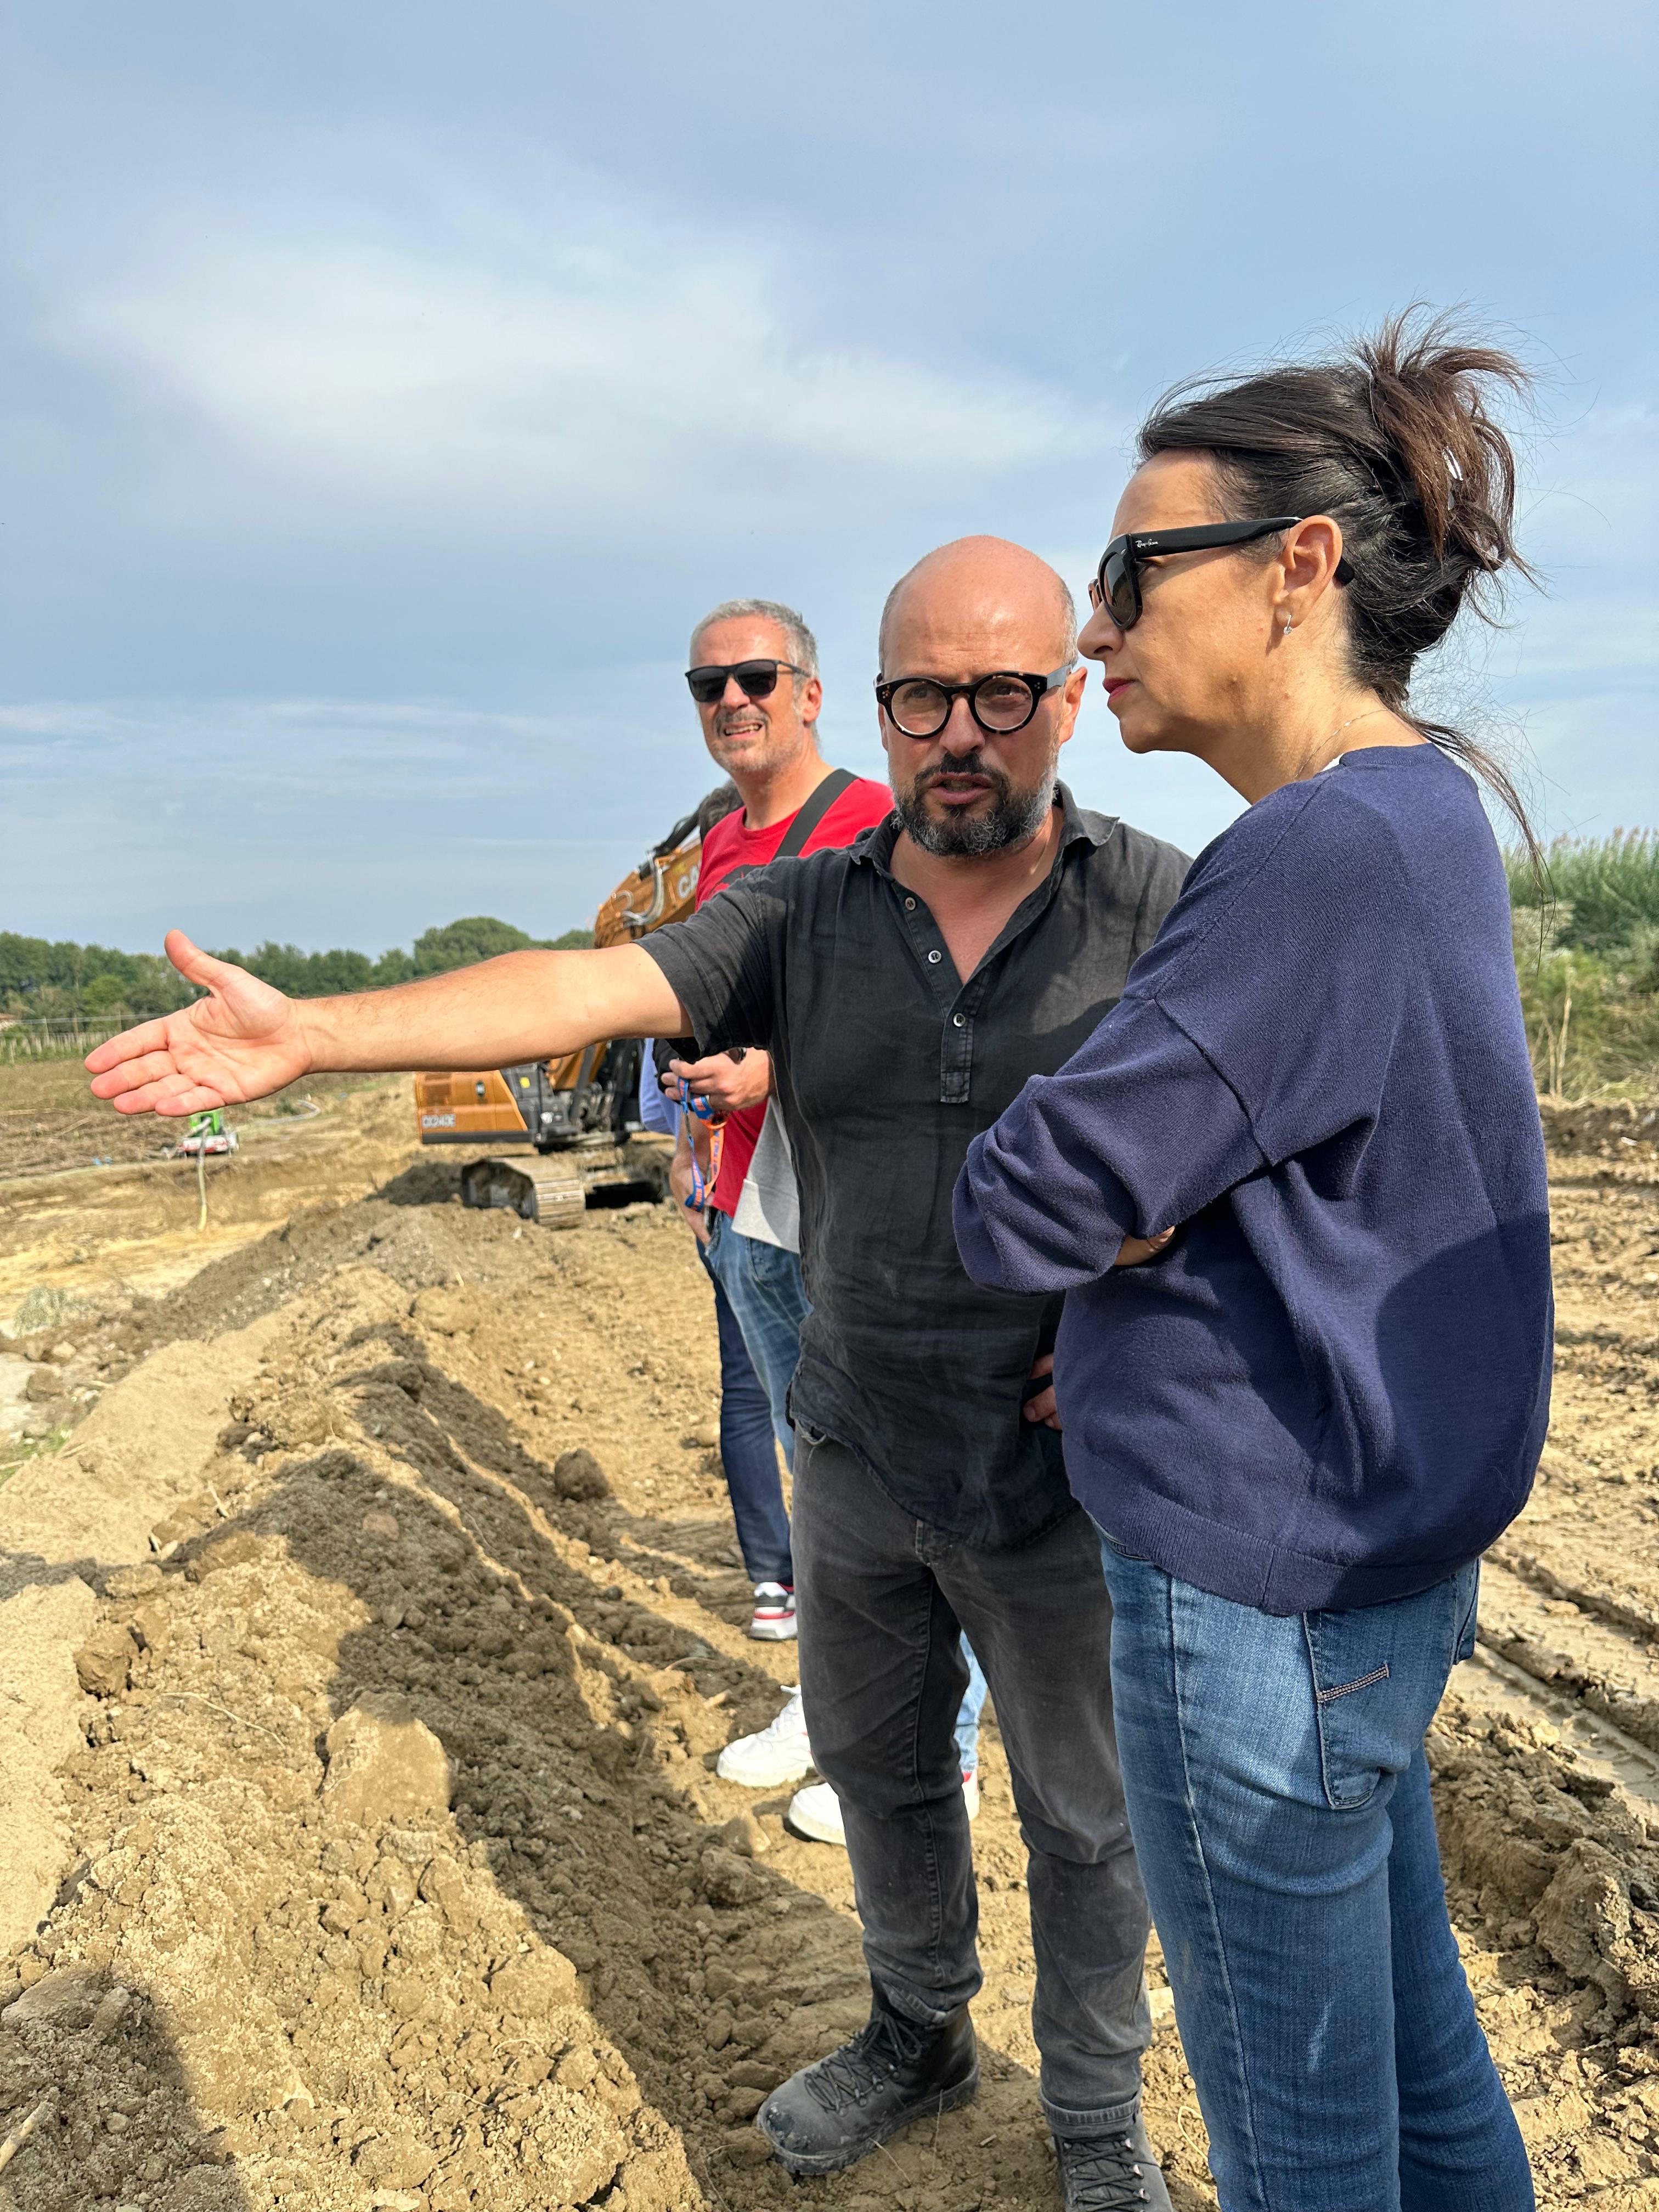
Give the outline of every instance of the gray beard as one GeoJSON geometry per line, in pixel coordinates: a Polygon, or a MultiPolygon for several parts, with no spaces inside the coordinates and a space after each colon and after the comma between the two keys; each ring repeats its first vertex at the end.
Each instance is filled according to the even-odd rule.
{"type": "Polygon", "coordinates": [[[919,782],[903,794],[895,793],[896,807],[905,831],[921,849],[939,857],[977,857],[1022,845],[1036,836],[1054,801],[1056,765],[1052,763],[1041,783],[1030,791],[1017,792],[1006,776],[975,760],[954,764],[956,773],[966,771],[986,776],[994,787],[994,805],[981,817],[952,811],[941,818],[931,817],[924,805],[926,783],[919,782]]]}

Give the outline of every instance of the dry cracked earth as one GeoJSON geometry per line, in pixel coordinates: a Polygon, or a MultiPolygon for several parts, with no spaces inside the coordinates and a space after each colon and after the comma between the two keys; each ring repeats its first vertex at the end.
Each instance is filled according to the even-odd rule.
{"type": "MultiPolygon", "coordinates": [[[[1058,2202],[1036,2097],[1024,1858],[993,1724],[976,1838],[986,1984],[975,2011],[988,2061],[979,2101],[830,2181],[791,2185],[749,2124],[768,2088],[861,2020],[866,2002],[845,1858],[783,1831],[784,1792],[747,1794],[714,1776],[718,1748],[778,1711],[790,1652],[751,1644],[713,1438],[718,1378],[708,1289],[670,1206],[601,1215],[561,1236],[459,1206],[456,1163],[414,1157],[402,1087],[341,1102],[332,1124],[238,1164],[216,1182],[208,1263],[187,1269],[191,1210],[163,1169],[133,1168],[131,1192],[0,1186],[0,1292],[46,1327],[0,1346],[0,1433],[38,1444],[0,1488],[0,2136],[40,2113],[0,2179],[9,2212],[551,2212],[554,2208],[1048,2212],[1058,2202]]],[[[1472,1985],[1532,2150],[1545,2206],[1659,2207],[1659,1164],[1651,1119],[1587,1109],[1552,1115],[1560,1358],[1555,1430],[1535,1499],[1488,1564],[1480,1656],[1456,1674],[1431,1744],[1453,1908],[1472,1985]]],[[[1182,2212],[1212,2204],[1201,2126],[1157,1961],[1148,2118],[1182,2212]]]]}

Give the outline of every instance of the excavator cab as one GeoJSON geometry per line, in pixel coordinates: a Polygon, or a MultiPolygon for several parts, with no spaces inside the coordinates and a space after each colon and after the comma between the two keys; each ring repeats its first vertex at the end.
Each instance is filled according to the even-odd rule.
{"type": "Polygon", "coordinates": [[[532,1144],[539,1153],[568,1149],[587,1141],[621,1144],[637,1131],[636,1106],[640,1067],[639,1042],[629,1040],[588,1048],[562,1060],[525,1064],[501,1070],[419,1073],[414,1080],[420,1141],[424,1145],[532,1144]]]}

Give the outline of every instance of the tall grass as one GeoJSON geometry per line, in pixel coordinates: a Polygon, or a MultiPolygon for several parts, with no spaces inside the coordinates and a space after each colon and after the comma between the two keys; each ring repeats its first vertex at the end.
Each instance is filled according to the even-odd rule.
{"type": "MultiPolygon", "coordinates": [[[[1549,848],[1545,902],[1571,909],[1559,941],[1571,949],[1602,952],[1624,945],[1643,925],[1659,929],[1659,830],[1620,830],[1600,840],[1559,837],[1549,848]]],[[[1524,853],[1506,855],[1512,904],[1533,908],[1540,902],[1531,866],[1524,853]]]]}
{"type": "Polygon", "coordinates": [[[1559,839],[1548,849],[1549,878],[1543,897],[1524,854],[1507,854],[1517,974],[1540,1091],[1553,1097],[1650,1097],[1659,1093],[1659,830],[1620,830],[1601,840],[1559,839]]]}

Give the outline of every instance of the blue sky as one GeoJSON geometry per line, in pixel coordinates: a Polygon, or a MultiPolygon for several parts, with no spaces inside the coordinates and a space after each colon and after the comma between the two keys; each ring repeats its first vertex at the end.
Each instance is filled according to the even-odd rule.
{"type": "MultiPolygon", "coordinates": [[[[1172,379],[1337,336],[1414,298],[1468,303],[1539,369],[1538,414],[1525,434],[1524,541],[1550,582],[1425,682],[1519,752],[1550,831],[1656,823],[1655,113],[1659,38],[1650,8],[1463,0],[1156,9],[992,4],[602,9],[501,0],[467,10],[411,0],[230,9],[191,0],[13,0],[0,26],[0,766],[5,811],[0,927],[144,947],[176,920],[210,943],[386,945],[461,913],[494,912],[540,934],[585,921],[618,875],[712,781],[679,675],[691,620],[719,598],[752,592],[798,603],[823,646],[830,757],[881,774],[869,692],[876,614],[892,578],[933,543],[983,528],[1032,544],[1081,588],[1107,530],[1137,414],[1172,379]]],[[[1130,761],[1094,693],[1066,764],[1079,796],[1196,849],[1235,810],[1230,793],[1194,763],[1130,761]]]]}

